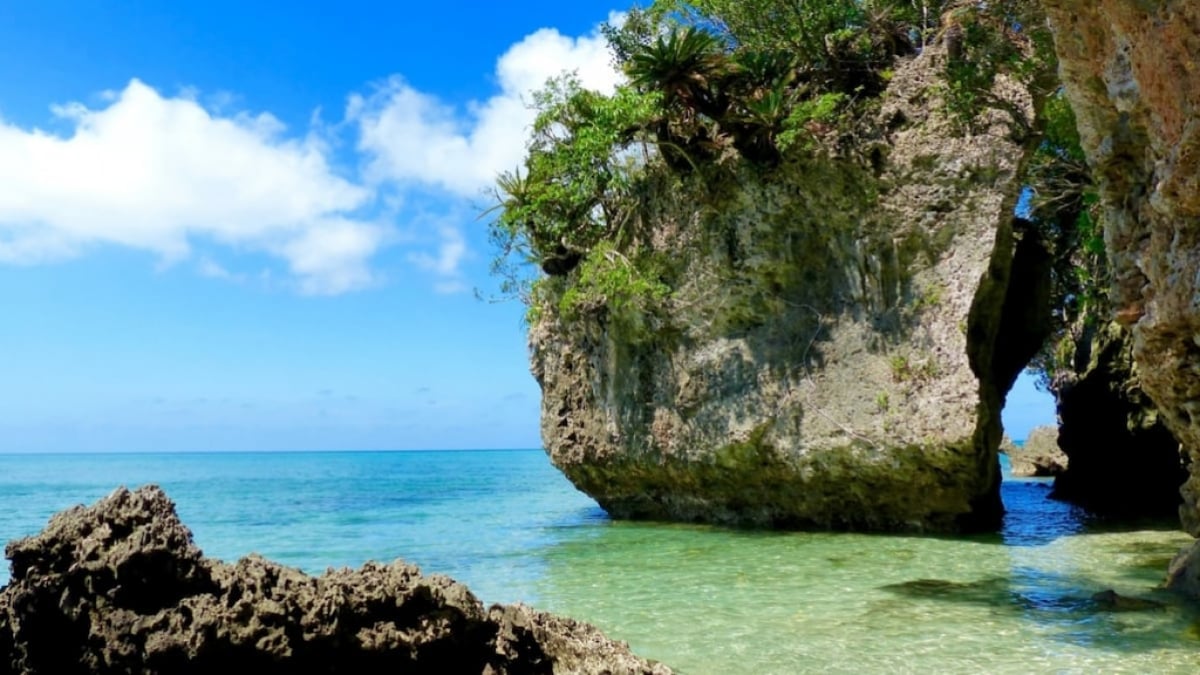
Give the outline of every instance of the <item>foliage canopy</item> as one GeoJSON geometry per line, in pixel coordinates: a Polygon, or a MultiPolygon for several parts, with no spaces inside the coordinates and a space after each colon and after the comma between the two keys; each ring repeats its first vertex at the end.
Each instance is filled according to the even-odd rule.
{"type": "MultiPolygon", "coordinates": [[[[962,0],[656,0],[648,8],[632,10],[622,24],[604,27],[617,66],[627,78],[610,96],[586,90],[570,74],[553,80],[532,100],[537,112],[524,165],[498,177],[492,235],[501,253],[495,264],[507,291],[532,302],[536,279],[556,279],[561,314],[597,307],[648,310],[668,295],[659,264],[646,264],[645,245],[652,235],[638,212],[650,184],[696,176],[706,180],[735,163],[770,171],[794,153],[841,153],[861,142],[861,124],[889,82],[896,60],[913,56],[938,42],[947,50],[945,104],[968,127],[980,109],[999,103],[989,93],[1001,72],[1041,90],[1046,103],[1035,120],[1017,119],[1024,132],[1047,137],[1029,175],[1038,196],[1035,216],[1060,246],[1064,279],[1071,275],[1084,286],[1078,252],[1094,246],[1097,228],[1086,188],[1088,184],[1068,106],[1056,95],[1049,38],[1033,0],[966,1],[962,0]]],[[[1063,281],[1063,297],[1083,298],[1085,293],[1063,281]]]]}

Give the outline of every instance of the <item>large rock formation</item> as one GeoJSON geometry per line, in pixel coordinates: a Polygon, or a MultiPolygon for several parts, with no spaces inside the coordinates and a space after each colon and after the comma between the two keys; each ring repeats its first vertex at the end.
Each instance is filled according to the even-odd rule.
{"type": "Polygon", "coordinates": [[[1026,90],[1003,79],[994,92],[1010,109],[985,111],[967,131],[940,111],[944,56],[931,47],[923,56],[899,64],[879,112],[878,140],[861,161],[814,156],[770,169],[747,167],[668,180],[639,204],[644,231],[652,231],[672,293],[660,312],[639,312],[610,303],[567,317],[555,310],[558,295],[545,302],[531,328],[532,371],[543,389],[542,435],[551,460],[613,516],[796,527],[947,531],[995,527],[1001,514],[997,449],[1001,438],[1000,411],[1011,383],[1045,337],[1048,260],[1038,240],[1013,218],[1032,102],[1026,90]]]}
{"type": "Polygon", "coordinates": [[[89,508],[79,507],[56,515],[40,535],[10,543],[5,551],[12,564],[12,582],[0,592],[0,674],[143,673],[669,673],[669,668],[641,660],[591,626],[519,606],[494,606],[487,611],[465,586],[443,576],[422,576],[417,568],[399,562],[388,565],[369,564],[358,571],[332,571],[316,578],[253,556],[231,565],[203,558],[163,491],[149,486],[134,492],[121,489],[89,508]]]}
{"type": "MultiPolygon", "coordinates": [[[[1190,0],[1163,0],[1155,2],[1044,0],[1055,31],[1062,77],[1077,115],[1083,143],[1101,185],[1106,211],[1106,243],[1114,271],[1113,297],[1119,319],[1132,326],[1134,356],[1143,388],[1160,410],[1166,424],[1190,455],[1192,472],[1183,489],[1184,505],[1179,509],[1186,530],[1200,537],[1200,416],[1200,249],[1200,5],[1190,0]]],[[[1187,578],[1176,566],[1171,579],[1187,578]]]]}
{"type": "Polygon", "coordinates": [[[1133,517],[1175,514],[1181,502],[1179,491],[1188,474],[1181,459],[1179,443],[1161,421],[1156,408],[1141,388],[1129,329],[1114,322],[1103,325],[1087,325],[1069,345],[1075,347],[1069,357],[1072,367],[1057,373],[1053,385],[1060,423],[1057,444],[1070,460],[1055,482],[1054,497],[1082,505],[1092,511],[1112,516],[1133,517]]]}

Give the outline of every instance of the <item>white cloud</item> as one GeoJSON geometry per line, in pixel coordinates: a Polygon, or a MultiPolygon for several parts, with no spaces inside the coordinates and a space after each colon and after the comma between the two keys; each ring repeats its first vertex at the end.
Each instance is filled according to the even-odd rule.
{"type": "Polygon", "coordinates": [[[412,253],[408,259],[418,267],[434,274],[438,279],[435,285],[435,290],[440,293],[447,294],[462,292],[468,288],[462,277],[460,269],[461,262],[468,253],[467,244],[460,230],[447,224],[439,228],[440,241],[436,255],[426,252],[412,253]]]}
{"type": "Polygon", "coordinates": [[[433,185],[465,197],[474,197],[490,185],[499,172],[517,167],[524,157],[527,132],[535,114],[528,106],[529,94],[542,87],[549,78],[576,70],[583,86],[606,92],[614,88],[621,78],[611,65],[612,56],[599,32],[577,38],[565,36],[553,29],[541,29],[510,48],[497,62],[496,77],[501,91],[486,101],[475,103],[462,110],[414,89],[398,76],[389,80],[370,96],[351,96],[346,118],[357,122],[360,132],[359,149],[368,156],[367,176],[373,183],[393,181],[402,185],[433,185]]]}
{"type": "Polygon", "coordinates": [[[285,259],[305,293],[335,293],[362,286],[372,281],[366,262],[384,240],[381,227],[351,215],[371,201],[371,191],[334,173],[320,140],[285,138],[283,125],[270,114],[221,116],[207,110],[188,95],[168,98],[135,79],[124,90],[107,95],[107,107],[91,109],[77,102],[52,108],[57,117],[74,127],[65,138],[0,122],[0,262],[33,263],[77,254],[93,244],[114,244],[151,251],[169,262],[188,257],[193,239],[202,238],[238,248],[268,252],[285,259]]]}
{"type": "MultiPolygon", "coordinates": [[[[386,246],[402,244],[411,251],[424,241],[428,250],[407,253],[408,262],[432,275],[437,292],[454,293],[467,289],[461,266],[472,255],[461,225],[465,198],[478,197],[499,172],[517,167],[524,157],[527,132],[534,115],[527,105],[530,93],[563,72],[576,71],[585,87],[609,92],[619,80],[604,40],[598,33],[576,38],[543,28],[510,47],[496,62],[498,93],[485,100],[457,106],[413,88],[397,75],[368,95],[351,95],[343,124],[326,125],[316,109],[302,134],[289,133],[275,116],[237,111],[239,96],[226,92],[206,95],[192,90],[168,97],[134,78],[123,90],[102,92],[97,108],[70,102],[51,109],[68,131],[61,135],[0,122],[0,264],[33,264],[81,255],[98,245],[116,245],[153,252],[165,266],[187,259],[200,276],[242,283],[252,277],[216,255],[220,252],[264,253],[281,260],[292,275],[291,285],[305,293],[331,295],[377,284],[371,258],[386,246]],[[331,162],[339,133],[355,132],[361,172],[353,176],[340,175],[331,162]],[[433,218],[416,210],[438,204],[433,218]]],[[[271,281],[271,269],[261,269],[260,280],[271,281]]]]}

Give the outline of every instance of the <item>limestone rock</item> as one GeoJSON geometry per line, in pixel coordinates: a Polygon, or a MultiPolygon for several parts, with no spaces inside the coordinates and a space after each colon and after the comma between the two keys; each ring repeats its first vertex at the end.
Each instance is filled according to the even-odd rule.
{"type": "Polygon", "coordinates": [[[1091,599],[1099,610],[1109,612],[1133,612],[1163,610],[1167,606],[1163,603],[1155,600],[1122,595],[1111,589],[1108,589],[1094,594],[1091,599]]]}
{"type": "Polygon", "coordinates": [[[920,57],[899,63],[879,113],[880,140],[867,163],[818,156],[790,160],[768,172],[746,167],[716,181],[693,177],[668,182],[643,200],[634,231],[652,232],[652,245],[671,270],[663,275],[672,292],[661,312],[640,312],[610,304],[565,317],[555,310],[559,295],[545,302],[530,331],[533,374],[542,388],[542,438],[552,460],[571,481],[615,517],[701,521],[758,526],[953,531],[996,527],[1001,514],[997,449],[1001,435],[999,414],[1008,388],[1046,336],[1048,261],[1045,250],[1012,214],[1020,191],[1019,167],[1028,149],[1011,111],[1032,116],[1030,94],[1002,77],[993,94],[1011,104],[1008,111],[986,110],[968,132],[944,115],[938,95],[946,55],[931,47],[920,57]]]}
{"type": "MultiPolygon", "coordinates": [[[[1164,0],[1157,2],[1043,0],[1054,31],[1061,75],[1077,116],[1083,145],[1100,184],[1105,210],[1105,241],[1114,272],[1113,300],[1120,321],[1132,327],[1134,356],[1142,386],[1189,457],[1190,474],[1181,491],[1184,502],[1179,511],[1186,531],[1200,537],[1200,414],[1200,226],[1200,31],[1200,5],[1191,0],[1164,0]]],[[[1171,586],[1200,596],[1200,586],[1195,583],[1195,567],[1185,555],[1172,564],[1171,586]]]]}
{"type": "Polygon", "coordinates": [[[1043,477],[1060,475],[1067,469],[1068,463],[1067,457],[1058,446],[1058,427],[1042,426],[1031,430],[1022,446],[1011,445],[1004,450],[1010,459],[1013,476],[1028,477],[1043,477]]]}
{"type": "Polygon", "coordinates": [[[670,673],[666,667],[641,660],[591,626],[519,606],[495,606],[486,611],[466,587],[444,576],[422,576],[416,567],[398,562],[388,565],[370,563],[357,571],[337,570],[315,578],[252,555],[232,565],[203,558],[167,496],[156,487],[117,491],[90,508],[78,507],[56,515],[41,534],[10,543],[5,551],[12,563],[12,581],[0,593],[0,674],[143,673],[392,673],[670,673]]]}
{"type": "MultiPolygon", "coordinates": [[[[1194,460],[1200,448],[1200,306],[1200,174],[1200,5],[1190,0],[1137,3],[1109,0],[1082,3],[1065,0],[1044,0],[1053,26],[1063,82],[1077,115],[1082,141],[1100,185],[1105,207],[1105,239],[1114,273],[1113,303],[1133,331],[1133,353],[1142,387],[1155,403],[1166,424],[1194,460]]],[[[1200,475],[1191,475],[1184,488],[1183,522],[1187,531],[1200,536],[1200,475]]]]}

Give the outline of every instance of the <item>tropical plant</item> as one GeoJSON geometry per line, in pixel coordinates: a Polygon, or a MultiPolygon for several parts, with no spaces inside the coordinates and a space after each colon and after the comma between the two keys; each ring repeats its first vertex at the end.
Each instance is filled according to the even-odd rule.
{"type": "Polygon", "coordinates": [[[679,107],[685,112],[701,112],[712,115],[713,109],[713,82],[719,78],[727,64],[719,39],[712,34],[693,26],[660,34],[655,41],[633,52],[625,69],[632,86],[641,90],[662,92],[664,106],[668,108],[679,107]]]}
{"type": "Polygon", "coordinates": [[[1030,218],[1053,255],[1051,290],[1055,309],[1052,337],[1029,366],[1041,374],[1043,384],[1048,384],[1058,370],[1071,367],[1062,361],[1063,355],[1072,350],[1060,350],[1060,345],[1076,340],[1081,334],[1108,320],[1112,310],[1107,295],[1109,272],[1102,232],[1099,193],[1086,162],[1076,127],[1074,114],[1062,90],[1048,98],[1042,109],[1042,141],[1028,168],[1030,218]]]}
{"type": "Polygon", "coordinates": [[[625,86],[609,97],[582,88],[575,77],[553,79],[534,99],[539,113],[533,125],[528,157],[523,168],[500,174],[495,187],[497,217],[492,226],[492,238],[506,261],[514,256],[536,262],[547,275],[560,276],[571,272],[598,241],[621,237],[621,229],[628,219],[629,200],[624,198],[637,171],[638,157],[627,151],[645,135],[662,106],[660,94],[640,93],[625,86]]]}

